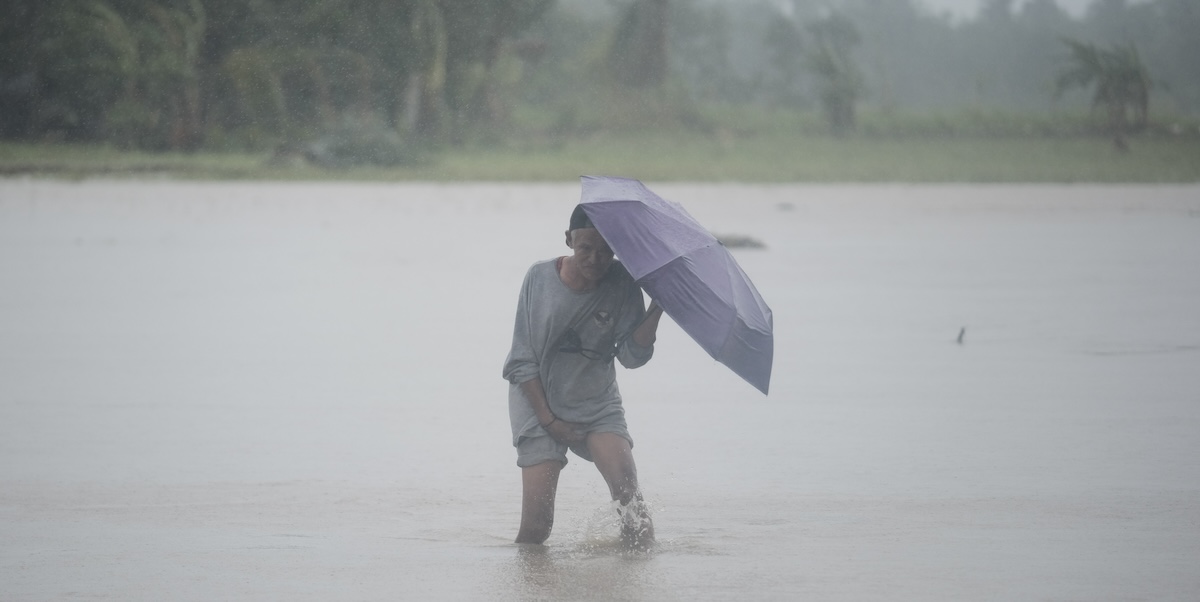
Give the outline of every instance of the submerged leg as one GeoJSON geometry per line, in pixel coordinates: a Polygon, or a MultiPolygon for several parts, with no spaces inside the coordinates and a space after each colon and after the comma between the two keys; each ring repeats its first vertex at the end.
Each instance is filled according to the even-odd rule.
{"type": "Polygon", "coordinates": [[[612,499],[619,503],[622,520],[622,539],[631,546],[641,548],[647,547],[653,543],[654,537],[653,525],[638,485],[636,467],[632,454],[631,445],[627,439],[615,433],[593,433],[588,436],[587,445],[595,463],[609,487],[612,499]]]}
{"type": "Polygon", "coordinates": [[[521,524],[515,543],[542,544],[549,537],[553,524],[555,497],[558,481],[563,465],[557,461],[548,461],[533,466],[522,468],[522,480],[523,490],[521,524]]]}

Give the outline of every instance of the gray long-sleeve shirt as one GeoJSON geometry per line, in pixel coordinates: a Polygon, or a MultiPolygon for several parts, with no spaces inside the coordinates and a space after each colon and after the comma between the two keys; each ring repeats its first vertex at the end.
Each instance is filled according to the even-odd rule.
{"type": "Polygon", "coordinates": [[[561,419],[586,425],[615,418],[624,421],[620,393],[616,382],[614,362],[607,358],[591,359],[580,353],[560,351],[567,329],[575,330],[587,355],[607,354],[616,344],[615,357],[625,368],[636,368],[647,363],[653,354],[653,346],[643,347],[633,342],[631,334],[644,316],[642,292],[624,267],[615,260],[608,273],[593,291],[575,291],[564,284],[558,274],[557,259],[535,263],[527,272],[518,302],[512,345],[502,374],[510,383],[510,416],[515,444],[520,437],[544,434],[530,404],[518,385],[540,376],[552,412],[561,419]]]}

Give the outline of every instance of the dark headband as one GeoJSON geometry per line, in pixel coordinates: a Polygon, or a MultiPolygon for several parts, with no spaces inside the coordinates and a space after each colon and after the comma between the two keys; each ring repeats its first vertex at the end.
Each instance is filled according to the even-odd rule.
{"type": "Polygon", "coordinates": [[[577,205],[572,214],[570,220],[569,230],[574,230],[586,228],[593,228],[595,227],[581,205],[577,205]]]}

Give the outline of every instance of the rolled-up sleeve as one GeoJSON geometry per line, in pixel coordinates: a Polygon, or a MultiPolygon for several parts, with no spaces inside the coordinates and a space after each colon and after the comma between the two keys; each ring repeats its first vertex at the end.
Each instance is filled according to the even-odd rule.
{"type": "Polygon", "coordinates": [[[616,356],[621,365],[628,369],[633,369],[643,366],[652,358],[654,351],[653,345],[645,346],[638,345],[633,339],[633,331],[640,325],[645,314],[644,305],[644,300],[641,289],[637,285],[632,285],[624,304],[628,309],[622,313],[619,326],[621,334],[621,342],[618,347],[616,356]]]}

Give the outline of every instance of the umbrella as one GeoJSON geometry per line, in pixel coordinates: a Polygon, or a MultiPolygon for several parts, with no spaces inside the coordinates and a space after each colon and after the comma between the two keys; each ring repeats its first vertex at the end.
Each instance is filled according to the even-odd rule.
{"type": "Polygon", "coordinates": [[[768,391],[773,359],[773,320],[771,311],[749,279],[726,248],[679,204],[659,197],[637,180],[612,177],[582,176],[581,207],[633,277],[679,326],[713,357],[764,393],[768,391]]]}

